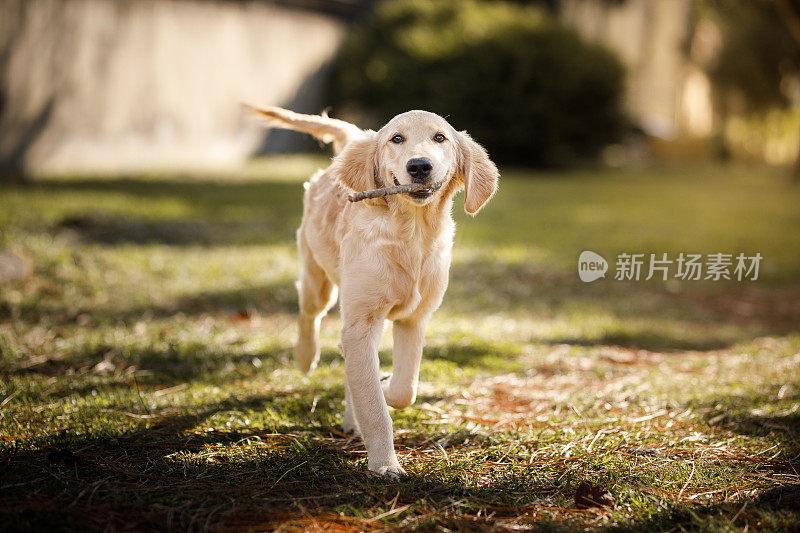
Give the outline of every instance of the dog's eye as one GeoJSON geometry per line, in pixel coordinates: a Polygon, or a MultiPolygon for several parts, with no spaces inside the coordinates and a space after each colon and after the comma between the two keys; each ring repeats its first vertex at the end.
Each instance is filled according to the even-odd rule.
{"type": "Polygon", "coordinates": [[[401,144],[405,140],[403,136],[398,134],[391,138],[391,142],[395,144],[401,144]]]}
{"type": "Polygon", "coordinates": [[[446,138],[443,134],[439,133],[437,133],[433,138],[434,141],[438,143],[441,143],[445,141],[447,139],[446,138]]]}

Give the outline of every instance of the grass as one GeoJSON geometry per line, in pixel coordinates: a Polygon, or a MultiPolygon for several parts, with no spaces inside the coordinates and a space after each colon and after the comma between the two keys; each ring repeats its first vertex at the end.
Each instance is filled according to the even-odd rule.
{"type": "MultiPolygon", "coordinates": [[[[0,516],[4,529],[263,530],[517,530],[788,530],[800,527],[800,188],[764,168],[702,166],[547,174],[506,171],[498,197],[473,221],[457,210],[458,232],[450,288],[429,328],[417,405],[393,413],[398,452],[410,477],[397,483],[367,474],[362,443],[341,435],[343,365],[337,349],[340,321],[336,311],[323,322],[323,363],[312,377],[303,377],[292,368],[297,260],[292,239],[301,214],[301,180],[323,162],[316,157],[264,160],[242,174],[223,176],[59,176],[0,188],[0,246],[28,255],[36,266],[32,278],[0,287],[0,516]],[[759,252],[765,257],[758,282],[624,282],[607,279],[584,285],[575,272],[578,253],[591,248],[612,262],[617,253],[759,252]],[[616,508],[575,509],[574,494],[584,480],[612,493],[616,508]]],[[[388,372],[392,355],[387,332],[380,356],[388,372]]]]}

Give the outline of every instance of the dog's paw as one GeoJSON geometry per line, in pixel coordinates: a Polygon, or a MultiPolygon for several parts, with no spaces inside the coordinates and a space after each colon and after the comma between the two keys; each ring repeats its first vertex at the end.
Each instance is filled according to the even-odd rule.
{"type": "Polygon", "coordinates": [[[376,468],[378,469],[373,470],[374,473],[388,478],[394,480],[398,480],[402,477],[408,476],[403,468],[398,464],[396,465],[383,466],[376,468]]]}
{"type": "Polygon", "coordinates": [[[383,459],[373,459],[369,461],[369,470],[376,474],[396,480],[403,476],[407,475],[404,469],[400,465],[395,455],[391,453],[391,456],[383,459]]]}

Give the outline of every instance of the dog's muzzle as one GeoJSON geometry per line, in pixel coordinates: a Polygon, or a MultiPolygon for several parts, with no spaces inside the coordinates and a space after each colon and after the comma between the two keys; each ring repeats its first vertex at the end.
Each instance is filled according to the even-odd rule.
{"type": "MultiPolygon", "coordinates": [[[[434,194],[440,187],[433,186],[436,184],[431,184],[431,188],[413,192],[405,193],[404,194],[410,197],[417,199],[422,200],[426,199],[434,194]]],[[[399,186],[401,185],[397,178],[393,176],[393,181],[395,185],[399,186]]]]}

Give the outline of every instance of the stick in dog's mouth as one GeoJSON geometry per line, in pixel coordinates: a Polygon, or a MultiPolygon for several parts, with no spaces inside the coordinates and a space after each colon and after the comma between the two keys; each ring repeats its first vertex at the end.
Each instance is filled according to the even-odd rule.
{"type": "Polygon", "coordinates": [[[396,194],[422,192],[426,192],[430,195],[440,189],[444,183],[444,181],[437,182],[433,184],[411,183],[413,184],[399,185],[395,177],[394,181],[397,185],[390,187],[376,189],[350,194],[347,199],[351,202],[356,202],[368,199],[383,197],[396,194]]]}

